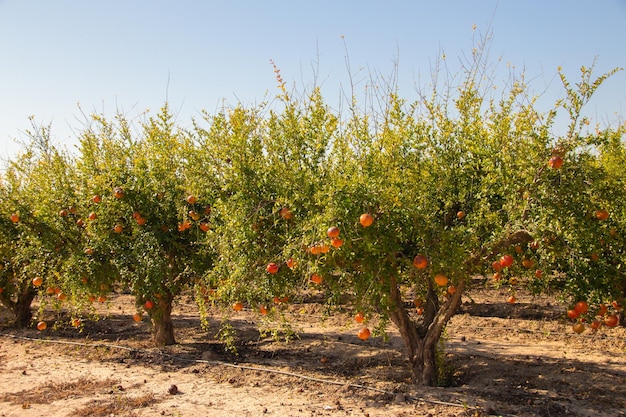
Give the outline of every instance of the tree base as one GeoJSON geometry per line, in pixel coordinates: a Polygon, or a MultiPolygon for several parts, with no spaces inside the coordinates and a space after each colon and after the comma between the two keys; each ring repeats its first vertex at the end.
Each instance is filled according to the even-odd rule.
{"type": "Polygon", "coordinates": [[[153,341],[156,346],[163,346],[177,344],[174,335],[174,329],[171,316],[173,296],[170,294],[165,294],[160,297],[155,310],[151,317],[153,328],[153,341]]]}

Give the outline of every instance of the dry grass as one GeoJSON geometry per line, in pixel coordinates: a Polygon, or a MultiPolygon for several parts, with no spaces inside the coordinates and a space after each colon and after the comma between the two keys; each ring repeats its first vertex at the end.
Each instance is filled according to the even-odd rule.
{"type": "Polygon", "coordinates": [[[153,394],[146,394],[135,397],[124,395],[126,389],[121,386],[119,380],[110,379],[94,380],[83,377],[71,382],[50,383],[13,393],[0,394],[0,402],[8,402],[15,405],[21,405],[25,409],[30,408],[31,404],[50,404],[54,402],[75,398],[81,398],[92,397],[98,394],[110,396],[104,399],[92,399],[83,407],[73,412],[71,416],[82,417],[107,417],[112,415],[130,417],[134,415],[133,410],[149,406],[160,402],[153,394]]]}
{"type": "Polygon", "coordinates": [[[74,381],[70,382],[49,383],[14,393],[7,393],[0,395],[0,402],[9,402],[13,404],[20,404],[24,405],[31,404],[49,404],[55,401],[90,396],[99,393],[104,393],[119,389],[119,381],[108,378],[103,380],[93,380],[82,377],[74,381]]]}
{"type": "Polygon", "coordinates": [[[145,394],[137,397],[125,397],[119,396],[111,399],[101,400],[92,400],[82,408],[74,411],[72,415],[76,417],[108,417],[113,415],[130,417],[135,416],[133,410],[150,406],[155,404],[161,401],[152,394],[145,394]]]}

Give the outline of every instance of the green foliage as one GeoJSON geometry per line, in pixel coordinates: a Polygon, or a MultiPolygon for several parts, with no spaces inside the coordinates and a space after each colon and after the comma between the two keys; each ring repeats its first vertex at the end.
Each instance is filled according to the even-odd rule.
{"type": "Polygon", "coordinates": [[[237,333],[231,323],[227,320],[222,320],[220,328],[216,336],[224,345],[224,349],[231,354],[238,355],[237,342],[237,333]]]}
{"type": "MultiPolygon", "coordinates": [[[[397,325],[406,340],[415,374],[436,367],[437,342],[475,274],[491,275],[497,266],[500,286],[523,285],[536,292],[554,292],[569,301],[585,300],[595,305],[623,299],[626,288],[624,265],[625,173],[624,126],[592,131],[582,110],[593,94],[617,69],[593,79],[593,67],[581,69],[581,81],[573,86],[560,71],[566,97],[546,112],[540,112],[522,77],[499,95],[481,81],[480,56],[457,85],[438,86],[416,102],[409,102],[388,85],[374,108],[351,99],[348,115],[334,113],[317,88],[300,97],[287,93],[279,70],[275,67],[280,93],[272,107],[265,103],[249,108],[240,105],[194,121],[191,130],[180,129],[167,105],[137,126],[120,114],[111,120],[96,114],[80,134],[79,154],[73,159],[50,146],[48,128],[33,133],[33,144],[10,165],[0,187],[0,249],[2,302],[9,307],[21,294],[27,299],[35,294],[30,281],[36,274],[44,277],[46,284],[66,293],[75,314],[97,296],[105,297],[112,289],[128,289],[136,296],[138,309],[148,310],[161,343],[173,343],[173,336],[165,337],[174,296],[193,288],[204,315],[210,306],[241,302],[252,308],[274,305],[269,313],[280,316],[284,304],[312,294],[323,299],[328,310],[353,308],[378,317],[378,335],[389,321],[397,325]],[[564,110],[571,121],[563,138],[552,135],[556,116],[564,110]],[[425,255],[429,263],[424,269],[412,263],[416,255],[425,255]],[[329,227],[338,227],[340,243],[326,234],[329,227]],[[512,256],[512,266],[498,263],[503,255],[512,256]],[[361,224],[362,214],[372,215],[373,224],[361,224]],[[412,299],[423,300],[418,315],[412,299]],[[12,223],[10,213],[19,213],[21,221],[12,223]],[[436,284],[437,274],[446,276],[445,284],[436,284]]],[[[232,325],[224,321],[218,335],[230,350],[236,346],[232,325]]],[[[291,338],[291,327],[281,320],[274,334],[291,338]]],[[[423,382],[432,383],[437,373],[421,377],[423,382]]]]}
{"type": "Polygon", "coordinates": [[[299,338],[297,331],[294,330],[292,322],[286,317],[283,312],[277,309],[273,309],[266,317],[265,316],[259,325],[259,333],[261,338],[270,337],[275,341],[278,342],[288,343],[299,338]]]}
{"type": "Polygon", "coordinates": [[[156,306],[147,310],[156,325],[169,315],[165,310],[171,309],[171,304],[159,301],[168,300],[193,284],[211,264],[212,256],[205,242],[205,226],[209,225],[214,188],[201,188],[189,174],[200,169],[191,169],[190,164],[198,161],[191,156],[196,151],[190,137],[174,125],[174,119],[166,104],[156,117],[150,118],[140,126],[139,133],[135,134],[129,122],[120,114],[113,123],[100,116],[93,116],[94,125],[84,131],[81,137],[81,156],[77,163],[77,175],[80,179],[84,210],[93,213],[93,220],[88,221],[83,238],[87,251],[87,264],[92,265],[90,281],[98,288],[110,289],[115,283],[129,288],[136,297],[138,307],[149,301],[156,306]],[[98,196],[97,201],[91,196],[98,196]]]}
{"type": "Polygon", "coordinates": [[[26,131],[30,135],[31,141],[20,155],[9,164],[0,186],[0,263],[2,267],[0,271],[0,303],[14,311],[18,325],[27,325],[31,315],[30,304],[36,294],[43,296],[47,295],[46,288],[55,288],[54,297],[44,297],[43,302],[50,301],[58,307],[63,296],[57,297],[59,291],[66,296],[74,294],[71,288],[63,279],[61,275],[67,266],[68,255],[76,250],[77,226],[67,228],[56,207],[72,207],[74,185],[71,172],[68,168],[71,164],[70,158],[50,144],[50,127],[38,127],[33,124],[33,131],[26,131]],[[41,277],[44,283],[37,289],[31,282],[36,277],[41,277]],[[13,215],[18,215],[19,221],[10,220],[13,215]]]}
{"type": "Polygon", "coordinates": [[[297,296],[307,286],[323,294],[328,305],[343,308],[346,304],[392,321],[405,333],[412,326],[433,351],[446,323],[460,302],[460,295],[474,274],[491,274],[493,262],[506,254],[513,256],[513,265],[503,268],[500,285],[519,283],[537,291],[558,290],[563,298],[584,299],[594,303],[605,302],[623,295],[621,268],[622,246],[610,232],[618,227],[613,218],[599,221],[594,213],[602,208],[615,210],[614,200],[623,190],[603,164],[608,143],[613,143],[611,156],[619,161],[621,141],[581,134],[582,106],[610,73],[591,81],[589,70],[583,69],[582,80],[573,91],[561,73],[568,99],[556,105],[566,108],[572,121],[567,137],[555,138],[550,134],[559,107],[546,113],[538,113],[522,79],[499,97],[491,96],[469,75],[454,94],[432,94],[430,99],[409,104],[392,90],[382,111],[359,109],[354,101],[347,120],[331,113],[316,90],[308,97],[280,95],[282,111],[263,118],[259,110],[238,108],[207,119],[210,128],[196,130],[203,148],[209,151],[222,186],[215,203],[217,215],[215,231],[219,239],[211,243],[217,256],[215,266],[204,278],[220,300],[263,304],[276,297],[297,296]],[[425,300],[426,311],[407,327],[405,302],[411,296],[425,300]],[[334,249],[325,233],[330,226],[339,227],[343,246],[334,249]],[[432,282],[435,274],[444,274],[459,292],[455,295],[432,282]],[[429,267],[418,270],[411,263],[417,254],[428,256],[429,267]],[[564,161],[561,169],[549,168],[548,160],[557,154],[564,161]],[[367,212],[375,219],[370,227],[361,226],[358,218],[367,212]],[[276,274],[265,271],[269,262],[280,265],[276,274]],[[314,285],[308,280],[316,273],[324,282],[314,285]],[[293,215],[288,219],[280,215],[285,207],[293,215]],[[286,267],[288,258],[296,261],[296,268],[286,267]],[[536,268],[545,271],[539,278],[536,268]]]}

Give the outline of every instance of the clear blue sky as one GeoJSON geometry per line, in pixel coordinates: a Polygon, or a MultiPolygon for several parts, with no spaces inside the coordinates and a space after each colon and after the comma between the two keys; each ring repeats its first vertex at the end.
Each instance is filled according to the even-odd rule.
{"type": "MultiPolygon", "coordinates": [[[[378,1],[318,0],[314,1],[108,0],[104,1],[34,0],[0,0],[0,160],[14,155],[19,148],[14,139],[24,138],[22,131],[30,127],[29,115],[41,124],[51,123],[55,143],[72,147],[76,140],[72,128],[80,129],[82,117],[77,103],[86,113],[101,112],[111,116],[118,108],[131,117],[148,108],[155,112],[168,99],[183,126],[203,108],[213,113],[224,100],[229,104],[258,102],[277,92],[270,59],[275,60],[289,86],[302,87],[313,83],[315,76],[329,101],[335,100],[348,81],[345,59],[347,50],[358,91],[369,71],[390,75],[397,60],[401,96],[415,99],[415,80],[428,81],[430,70],[443,50],[451,69],[457,69],[459,57],[471,54],[473,35],[492,31],[491,56],[494,65],[499,57],[502,80],[506,79],[506,62],[525,72],[536,92],[546,91],[548,107],[561,91],[555,73],[559,65],[574,82],[582,65],[590,65],[597,56],[597,74],[618,66],[626,68],[626,0],[536,0],[378,1]]],[[[603,87],[587,111],[598,121],[614,122],[626,112],[626,72],[620,72],[603,87]]]]}

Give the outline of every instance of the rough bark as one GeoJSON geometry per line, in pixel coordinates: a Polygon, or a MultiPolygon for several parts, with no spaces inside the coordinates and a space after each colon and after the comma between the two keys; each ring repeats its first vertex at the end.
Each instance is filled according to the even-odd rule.
{"type": "Polygon", "coordinates": [[[411,367],[413,382],[419,385],[434,386],[438,384],[438,366],[436,358],[437,343],[445,326],[460,304],[461,295],[464,285],[464,281],[459,282],[457,292],[438,308],[435,314],[431,317],[425,317],[423,323],[419,324],[413,321],[403,307],[403,302],[399,288],[396,281],[392,279],[390,288],[391,292],[392,306],[389,312],[389,319],[397,326],[405,345],[411,367]]]}
{"type": "Polygon", "coordinates": [[[456,293],[445,300],[442,304],[438,305],[436,295],[431,286],[427,296],[425,313],[421,322],[414,322],[404,308],[401,292],[395,279],[391,278],[390,293],[392,304],[388,312],[390,320],[397,326],[405,345],[411,366],[413,380],[417,385],[434,386],[438,384],[437,344],[446,325],[461,303],[461,297],[466,283],[470,276],[471,271],[484,260],[497,254],[505,248],[513,244],[532,241],[532,236],[524,230],[520,230],[493,244],[490,248],[484,247],[469,257],[465,263],[463,272],[465,276],[458,282],[456,293]]]}
{"type": "Polygon", "coordinates": [[[32,318],[31,303],[34,297],[29,299],[20,299],[15,305],[13,310],[15,317],[15,323],[18,328],[26,327],[29,325],[32,318]]]}
{"type": "Polygon", "coordinates": [[[29,285],[25,285],[19,291],[15,300],[10,300],[10,308],[14,315],[16,327],[21,328],[26,327],[30,324],[32,317],[31,305],[36,295],[35,291],[29,285]]]}
{"type": "Polygon", "coordinates": [[[400,308],[394,308],[389,315],[390,319],[398,328],[406,348],[411,368],[412,379],[417,385],[435,386],[437,383],[437,370],[435,346],[431,344],[427,344],[425,339],[418,335],[416,327],[404,309],[400,308]]]}
{"type": "Polygon", "coordinates": [[[156,346],[163,346],[176,344],[173,325],[171,317],[173,297],[171,293],[165,293],[158,299],[155,311],[151,314],[151,319],[153,326],[153,340],[156,346]]]}

